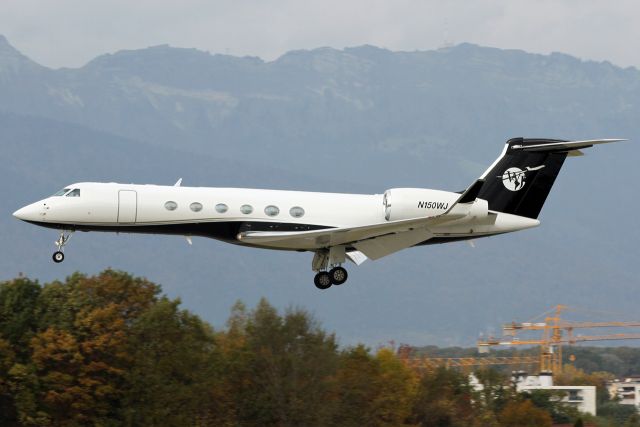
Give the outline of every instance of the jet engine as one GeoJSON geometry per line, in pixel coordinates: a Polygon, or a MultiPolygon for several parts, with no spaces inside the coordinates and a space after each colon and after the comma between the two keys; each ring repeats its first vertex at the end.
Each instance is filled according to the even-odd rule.
{"type": "Polygon", "coordinates": [[[392,221],[422,217],[434,216],[445,213],[455,202],[457,194],[437,190],[413,188],[396,188],[385,191],[383,198],[385,217],[386,221],[392,221]]]}
{"type": "Polygon", "coordinates": [[[392,221],[424,217],[429,217],[441,215],[450,210],[452,215],[463,215],[469,217],[482,218],[488,216],[488,201],[477,198],[473,203],[463,203],[453,206],[460,196],[458,193],[454,193],[436,190],[413,188],[398,188],[386,190],[383,196],[383,201],[385,217],[386,221],[392,221]]]}

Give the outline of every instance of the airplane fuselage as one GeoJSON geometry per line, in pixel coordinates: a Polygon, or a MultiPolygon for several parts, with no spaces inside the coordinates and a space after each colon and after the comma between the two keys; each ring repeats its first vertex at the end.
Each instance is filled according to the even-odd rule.
{"type": "MultiPolygon", "coordinates": [[[[15,213],[17,217],[41,226],[74,231],[101,231],[162,234],[207,237],[237,244],[277,249],[300,250],[312,250],[323,246],[314,242],[301,242],[294,246],[250,242],[238,237],[246,231],[295,232],[336,228],[355,227],[387,223],[391,220],[436,216],[444,213],[461,196],[457,193],[424,189],[392,189],[386,193],[392,197],[398,192],[411,194],[393,202],[393,207],[385,206],[385,196],[381,194],[368,195],[236,188],[220,188],[144,185],[109,183],[77,183],[67,187],[70,191],[79,190],[79,196],[52,196],[23,208],[15,213]]],[[[430,229],[438,243],[447,238],[478,237],[528,228],[537,225],[538,221],[506,214],[483,212],[475,215],[470,211],[467,216],[430,229]]]]}

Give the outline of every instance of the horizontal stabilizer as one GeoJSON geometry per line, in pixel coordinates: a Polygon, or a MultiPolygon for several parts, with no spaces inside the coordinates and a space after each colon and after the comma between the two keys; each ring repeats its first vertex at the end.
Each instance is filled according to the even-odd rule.
{"type": "Polygon", "coordinates": [[[626,141],[626,139],[599,139],[597,140],[567,141],[541,144],[527,145],[515,145],[511,146],[511,150],[519,150],[529,152],[560,152],[576,150],[592,147],[594,145],[603,144],[622,141],[626,141]]]}

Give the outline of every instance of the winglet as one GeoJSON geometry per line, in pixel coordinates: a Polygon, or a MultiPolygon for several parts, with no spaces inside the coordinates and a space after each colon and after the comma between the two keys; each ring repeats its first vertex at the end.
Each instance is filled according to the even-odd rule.
{"type": "Polygon", "coordinates": [[[469,203],[475,201],[485,181],[484,179],[478,179],[468,188],[464,191],[456,203],[469,203]]]}
{"type": "Polygon", "coordinates": [[[179,178],[177,182],[173,185],[176,187],[180,187],[182,182],[182,178],[179,178]]]}

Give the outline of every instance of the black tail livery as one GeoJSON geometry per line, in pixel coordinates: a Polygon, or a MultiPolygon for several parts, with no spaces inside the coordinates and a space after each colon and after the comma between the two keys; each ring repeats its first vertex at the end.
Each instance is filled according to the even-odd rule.
{"type": "Polygon", "coordinates": [[[513,138],[508,140],[502,154],[481,177],[484,181],[477,197],[488,201],[490,210],[522,216],[534,219],[537,218],[567,156],[578,156],[582,155],[581,149],[590,147],[597,144],[619,141],[619,139],[610,139],[579,141],[571,141],[552,139],[513,138]]]}

